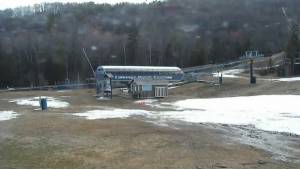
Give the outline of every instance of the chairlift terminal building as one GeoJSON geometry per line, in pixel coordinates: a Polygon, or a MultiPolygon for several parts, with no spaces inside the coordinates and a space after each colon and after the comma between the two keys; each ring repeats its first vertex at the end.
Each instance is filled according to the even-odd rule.
{"type": "MultiPolygon", "coordinates": [[[[96,81],[97,95],[100,96],[109,88],[111,87],[107,87],[112,85],[111,82],[118,82],[126,84],[129,86],[134,81],[138,81],[139,84],[143,84],[142,81],[147,81],[147,86],[151,85],[151,81],[157,85],[158,81],[163,81],[168,83],[171,82],[177,82],[182,81],[184,77],[184,73],[183,72],[180,68],[176,67],[169,67],[147,66],[99,66],[95,72],[96,76],[96,81]],[[107,75],[111,75],[109,79],[107,75]]],[[[146,87],[143,87],[148,90],[150,90],[146,87]]]]}

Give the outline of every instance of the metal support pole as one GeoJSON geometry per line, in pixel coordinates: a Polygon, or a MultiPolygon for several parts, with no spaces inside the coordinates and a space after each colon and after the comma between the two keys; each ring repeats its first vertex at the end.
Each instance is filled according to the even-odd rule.
{"type": "Polygon", "coordinates": [[[223,83],[223,73],[221,72],[219,76],[219,84],[222,85],[223,83]]]}
{"type": "Polygon", "coordinates": [[[253,59],[251,59],[250,62],[250,79],[254,78],[253,77],[253,59]]]}
{"type": "Polygon", "coordinates": [[[111,94],[110,92],[110,97],[112,100],[112,88],[113,90],[112,83],[112,78],[110,78],[110,86],[111,90],[110,88],[111,94]]]}
{"type": "Polygon", "coordinates": [[[253,59],[251,59],[250,62],[250,84],[256,84],[256,77],[253,76],[253,59]]]}

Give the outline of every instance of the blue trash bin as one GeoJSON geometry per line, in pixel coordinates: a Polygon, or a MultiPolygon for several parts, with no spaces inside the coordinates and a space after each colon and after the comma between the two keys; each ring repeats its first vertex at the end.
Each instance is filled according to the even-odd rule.
{"type": "Polygon", "coordinates": [[[44,98],[40,100],[40,105],[42,110],[47,110],[47,100],[48,99],[44,98]]]}

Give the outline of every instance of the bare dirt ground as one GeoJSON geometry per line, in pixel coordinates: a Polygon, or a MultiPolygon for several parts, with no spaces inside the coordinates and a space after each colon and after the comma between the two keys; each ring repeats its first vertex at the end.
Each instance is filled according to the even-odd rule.
{"type": "MultiPolygon", "coordinates": [[[[153,109],[134,103],[132,99],[120,97],[116,97],[111,101],[97,101],[94,96],[94,90],[74,90],[69,92],[45,91],[17,92],[0,92],[0,111],[12,110],[21,114],[18,118],[6,121],[0,121],[0,169],[7,169],[103,169],[165,169],[169,168],[180,169],[193,169],[232,168],[237,169],[260,168],[264,169],[283,168],[300,168],[300,164],[296,156],[300,149],[300,140],[298,136],[269,133],[255,130],[248,126],[234,126],[211,124],[170,123],[167,127],[159,126],[146,121],[143,117],[133,117],[126,119],[89,120],[73,116],[71,114],[95,109],[103,107],[115,107],[131,109],[153,109]],[[50,109],[44,112],[36,110],[30,106],[22,106],[7,102],[11,99],[34,96],[54,96],[70,103],[69,108],[55,109],[50,109]],[[285,154],[297,154],[288,159],[285,154]],[[286,149],[288,144],[292,149],[286,149]]],[[[272,82],[258,79],[258,85],[250,85],[247,79],[224,79],[224,86],[216,86],[211,84],[193,83],[170,90],[170,97],[162,101],[173,101],[188,98],[199,98],[267,94],[300,94],[300,82],[272,82]]]]}

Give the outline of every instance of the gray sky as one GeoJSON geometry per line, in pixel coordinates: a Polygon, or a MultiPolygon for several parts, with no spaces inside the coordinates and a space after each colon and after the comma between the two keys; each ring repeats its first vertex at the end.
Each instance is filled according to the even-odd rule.
{"type": "Polygon", "coordinates": [[[120,2],[126,2],[137,3],[150,2],[154,0],[1,0],[0,5],[0,9],[13,8],[23,6],[33,5],[34,4],[46,2],[64,2],[62,3],[69,2],[78,2],[76,3],[85,2],[90,2],[92,1],[96,3],[109,3],[114,4],[120,2]]]}

